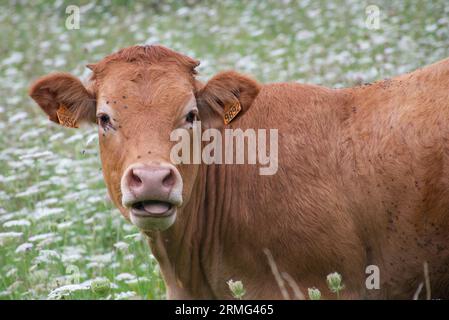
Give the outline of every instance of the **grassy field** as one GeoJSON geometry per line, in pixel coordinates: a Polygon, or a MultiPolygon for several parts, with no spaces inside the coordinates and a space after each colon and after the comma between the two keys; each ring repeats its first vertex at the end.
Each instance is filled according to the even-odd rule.
{"type": "Polygon", "coordinates": [[[107,201],[97,148],[96,129],[64,130],[49,122],[27,95],[28,85],[37,77],[56,70],[69,72],[86,79],[90,72],[85,66],[120,48],[136,44],[160,43],[201,60],[200,78],[205,80],[219,70],[234,69],[250,74],[262,81],[299,81],[339,87],[368,82],[406,72],[449,56],[449,4],[446,0],[432,1],[219,1],[169,1],[164,4],[128,5],[126,1],[111,1],[106,3],[81,1],[80,30],[68,30],[65,26],[66,16],[65,9],[72,1],[35,1],[33,5],[0,4],[0,285],[0,299],[92,298],[97,299],[160,299],[165,297],[165,289],[155,260],[137,229],[125,221],[107,201]],[[367,29],[365,9],[371,3],[380,8],[380,29],[367,29]]]}

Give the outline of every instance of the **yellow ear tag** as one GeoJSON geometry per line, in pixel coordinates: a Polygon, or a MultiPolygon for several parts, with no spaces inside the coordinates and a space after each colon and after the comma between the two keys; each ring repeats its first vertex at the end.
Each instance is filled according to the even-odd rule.
{"type": "Polygon", "coordinates": [[[235,100],[235,102],[227,108],[225,109],[224,120],[225,125],[229,124],[236,116],[241,110],[242,109],[240,104],[238,100],[235,100]]]}
{"type": "Polygon", "coordinates": [[[63,105],[60,105],[57,111],[57,116],[60,124],[63,126],[71,128],[78,128],[78,127],[72,113],[70,112],[68,108],[63,105]]]}

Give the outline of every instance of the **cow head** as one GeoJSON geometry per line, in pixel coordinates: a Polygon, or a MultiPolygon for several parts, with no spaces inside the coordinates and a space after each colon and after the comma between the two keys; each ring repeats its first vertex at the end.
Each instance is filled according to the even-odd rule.
{"type": "Polygon", "coordinates": [[[61,73],[50,74],[37,80],[30,89],[30,95],[48,115],[50,120],[64,126],[76,127],[83,122],[97,123],[103,173],[110,196],[123,215],[143,231],[165,230],[174,223],[177,213],[190,198],[198,173],[198,165],[175,165],[170,162],[170,153],[174,142],[170,142],[170,132],[181,127],[191,131],[194,122],[201,117],[203,123],[209,126],[223,126],[223,108],[234,99],[241,101],[243,109],[250,104],[248,96],[257,94],[258,86],[254,81],[232,72],[212,79],[205,87],[195,79],[195,68],[200,62],[161,46],[134,46],[119,51],[88,67],[94,72],[87,86],[83,85],[78,79],[69,74],[61,73]]]}

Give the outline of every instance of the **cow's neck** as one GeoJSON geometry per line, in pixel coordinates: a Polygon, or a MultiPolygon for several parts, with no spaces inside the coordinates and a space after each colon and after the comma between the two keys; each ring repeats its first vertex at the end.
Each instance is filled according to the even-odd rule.
{"type": "Polygon", "coordinates": [[[197,178],[190,199],[183,210],[178,213],[176,223],[166,231],[150,235],[150,245],[155,256],[160,264],[163,275],[168,287],[170,298],[216,298],[214,291],[215,283],[222,280],[213,278],[211,274],[216,274],[215,269],[219,268],[218,261],[213,258],[222,256],[219,250],[223,250],[227,225],[225,217],[227,210],[229,190],[226,190],[227,181],[225,175],[226,166],[199,165],[197,178]]]}

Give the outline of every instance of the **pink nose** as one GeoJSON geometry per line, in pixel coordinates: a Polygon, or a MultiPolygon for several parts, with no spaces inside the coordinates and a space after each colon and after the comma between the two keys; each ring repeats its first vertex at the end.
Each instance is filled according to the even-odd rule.
{"type": "Polygon", "coordinates": [[[157,200],[162,201],[168,201],[174,188],[179,182],[178,176],[175,171],[175,168],[160,166],[148,166],[138,165],[140,166],[130,167],[125,174],[123,181],[127,190],[131,193],[134,201],[157,200]]]}

